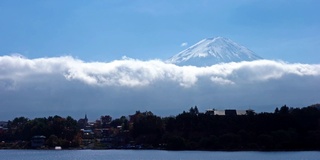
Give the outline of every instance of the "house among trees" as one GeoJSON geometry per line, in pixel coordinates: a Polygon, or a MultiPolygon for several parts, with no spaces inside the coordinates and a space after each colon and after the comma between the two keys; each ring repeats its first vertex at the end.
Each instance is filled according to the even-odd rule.
{"type": "Polygon", "coordinates": [[[7,125],[8,123],[4,121],[0,121],[0,134],[6,131],[7,129],[8,131],[7,125]]]}
{"type": "Polygon", "coordinates": [[[36,135],[38,136],[33,136],[31,140],[31,147],[34,148],[40,148],[44,146],[45,144],[46,137],[42,135],[36,135]]]}
{"type": "Polygon", "coordinates": [[[229,116],[243,115],[247,115],[247,114],[249,111],[254,112],[251,110],[239,110],[231,109],[221,110],[209,109],[204,113],[211,115],[229,116]]]}

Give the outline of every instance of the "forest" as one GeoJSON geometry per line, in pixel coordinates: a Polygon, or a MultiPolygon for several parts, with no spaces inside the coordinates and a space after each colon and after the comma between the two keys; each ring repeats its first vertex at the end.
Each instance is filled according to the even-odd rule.
{"type": "Polygon", "coordinates": [[[124,116],[112,120],[111,116],[108,120],[98,120],[90,125],[81,126],[80,122],[69,116],[65,118],[58,116],[30,119],[23,117],[18,117],[7,122],[6,126],[2,126],[0,130],[0,148],[13,148],[17,149],[32,148],[30,142],[32,138],[37,135],[42,135],[46,137],[44,142],[42,148],[49,149],[55,146],[61,146],[65,149],[77,149],[81,148],[98,149],[154,149],[177,150],[224,150],[228,151],[249,150],[259,150],[263,151],[276,150],[320,150],[320,103],[306,107],[296,108],[291,108],[285,105],[275,109],[273,113],[256,113],[252,110],[248,110],[245,115],[216,115],[205,112],[200,112],[196,106],[175,116],[165,117],[158,116],[149,111],[143,112],[138,111],[134,114],[126,117],[124,116]],[[85,134],[87,130],[91,130],[90,134],[85,134]]]}

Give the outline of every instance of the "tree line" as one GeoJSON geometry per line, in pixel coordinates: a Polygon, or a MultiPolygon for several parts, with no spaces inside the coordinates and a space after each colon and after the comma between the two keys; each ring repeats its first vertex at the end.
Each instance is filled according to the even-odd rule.
{"type": "Polygon", "coordinates": [[[191,107],[188,112],[184,112],[176,116],[162,118],[155,115],[144,115],[134,121],[131,133],[133,138],[137,144],[146,144],[157,147],[162,144],[163,148],[171,150],[320,150],[320,104],[302,108],[290,108],[285,105],[280,108],[276,108],[274,113],[259,113],[257,114],[252,111],[247,111],[247,115],[227,116],[214,115],[203,113],[199,113],[197,107],[191,107]]]}
{"type": "Polygon", "coordinates": [[[78,147],[80,143],[81,138],[78,126],[76,120],[69,116],[65,118],[55,115],[57,116],[50,116],[47,118],[36,118],[31,120],[25,117],[19,117],[15,118],[11,121],[8,121],[7,126],[7,130],[0,132],[0,139],[2,147],[11,148],[18,148],[16,149],[25,148],[30,148],[30,141],[33,136],[42,135],[47,137],[46,142],[47,147],[62,146],[66,148],[73,147],[78,147]],[[4,143],[8,141],[10,143],[4,143]]]}
{"type": "Polygon", "coordinates": [[[274,113],[262,113],[256,114],[251,112],[246,115],[234,116],[215,116],[204,114],[183,113],[175,117],[170,117],[166,119],[164,136],[164,140],[168,144],[167,149],[184,149],[217,150],[320,150],[320,111],[316,107],[296,108],[291,108],[284,106],[279,109],[276,109],[274,113]]]}
{"type": "MultiPolygon", "coordinates": [[[[122,139],[121,143],[113,144],[113,141],[107,142],[115,148],[121,146],[129,144],[142,146],[148,148],[174,150],[320,150],[320,104],[310,106],[301,108],[290,108],[285,105],[277,109],[272,113],[256,113],[252,111],[248,111],[246,115],[235,115],[227,116],[215,115],[207,113],[201,113],[196,106],[175,116],[166,117],[162,117],[155,115],[151,112],[142,112],[138,111],[133,115],[128,118],[124,116],[120,118],[112,120],[108,126],[112,132],[106,138],[122,139]],[[116,130],[121,126],[120,131],[116,130]]],[[[32,120],[22,117],[16,118],[8,123],[6,132],[0,132],[0,141],[28,142],[35,135],[43,135],[47,137],[46,141],[46,145],[50,147],[60,145],[66,148],[75,147],[80,147],[82,138],[80,128],[76,120],[69,116],[65,118],[57,116],[45,118],[36,118],[32,120]]]]}

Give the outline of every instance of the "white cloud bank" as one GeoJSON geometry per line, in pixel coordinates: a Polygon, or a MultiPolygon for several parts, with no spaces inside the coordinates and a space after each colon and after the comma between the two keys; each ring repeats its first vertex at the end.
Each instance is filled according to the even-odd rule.
{"type": "Polygon", "coordinates": [[[320,65],[316,64],[312,65],[306,64],[291,64],[279,61],[263,60],[248,62],[230,63],[214,65],[209,67],[179,66],[165,63],[159,60],[142,61],[133,59],[116,60],[111,62],[84,62],[80,60],[69,57],[42,58],[36,59],[28,59],[18,56],[2,56],[0,59],[0,80],[10,80],[16,83],[27,80],[29,78],[35,78],[35,76],[57,75],[64,76],[69,81],[78,80],[88,85],[101,86],[117,86],[134,87],[147,86],[158,81],[171,81],[176,83],[183,87],[191,87],[197,84],[198,78],[207,78],[217,85],[250,83],[275,79],[279,79],[286,75],[307,76],[311,76],[316,77],[320,76],[320,65]]]}
{"type": "Polygon", "coordinates": [[[132,110],[145,109],[138,107],[145,106],[150,110],[165,110],[174,107],[185,109],[183,105],[201,105],[205,108],[217,106],[224,107],[232,106],[267,105],[290,103],[297,105],[308,103],[312,104],[319,101],[320,81],[320,64],[302,64],[298,63],[292,64],[280,61],[262,60],[246,62],[218,64],[208,67],[180,66],[165,63],[160,60],[141,61],[134,59],[126,59],[109,62],[87,62],[71,57],[61,57],[30,59],[19,56],[0,56],[0,63],[0,105],[12,107],[17,110],[24,107],[29,108],[43,106],[52,106],[58,110],[68,108],[75,111],[78,107],[86,109],[107,109],[125,109],[130,105],[132,110]],[[108,108],[108,103],[114,106],[108,108]],[[86,105],[91,107],[81,106],[86,105]]]}

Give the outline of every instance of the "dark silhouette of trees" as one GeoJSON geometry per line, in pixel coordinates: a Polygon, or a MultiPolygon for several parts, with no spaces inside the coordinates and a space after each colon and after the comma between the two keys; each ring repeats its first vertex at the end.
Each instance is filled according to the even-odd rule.
{"type": "Polygon", "coordinates": [[[195,115],[199,114],[199,111],[196,105],[193,109],[193,107],[190,108],[189,113],[192,114],[197,114],[195,115]]]}
{"type": "Polygon", "coordinates": [[[221,116],[209,114],[195,113],[195,108],[191,107],[189,112],[184,112],[174,117],[169,117],[164,119],[165,131],[164,136],[164,143],[168,144],[168,149],[194,149],[217,150],[302,150],[307,149],[320,150],[320,116],[319,105],[315,105],[302,108],[290,108],[284,104],[279,110],[277,107],[274,113],[255,113],[251,110],[247,111],[247,115],[229,116],[221,116]],[[176,143],[181,145],[172,145],[176,143]]]}
{"type": "MultiPolygon", "coordinates": [[[[256,113],[252,110],[248,110],[245,115],[221,115],[207,114],[199,112],[198,107],[191,107],[188,112],[183,112],[176,116],[164,117],[162,118],[150,112],[142,112],[138,111],[128,119],[124,116],[115,119],[109,123],[104,127],[110,127],[106,131],[104,138],[108,141],[108,145],[117,148],[124,145],[136,145],[145,148],[152,148],[174,150],[320,150],[320,105],[317,104],[301,108],[291,108],[285,105],[277,109],[272,113],[256,113]]],[[[80,130],[76,120],[69,116],[65,118],[58,116],[51,117],[45,118],[36,118],[31,120],[24,117],[18,117],[8,122],[6,131],[0,130],[0,141],[18,142],[29,141],[34,135],[42,135],[46,137],[46,146],[51,147],[59,145],[65,148],[79,146],[81,141],[80,130]]]]}
{"type": "Polygon", "coordinates": [[[125,116],[121,116],[120,118],[114,119],[115,120],[111,121],[110,125],[114,128],[117,128],[118,126],[122,126],[124,130],[128,130],[129,129],[128,120],[125,116]]]}
{"type": "Polygon", "coordinates": [[[152,114],[151,112],[141,113],[140,112],[135,115],[138,118],[135,118],[133,122],[133,126],[131,132],[132,137],[135,139],[137,144],[142,144],[156,146],[159,144],[161,139],[164,132],[164,126],[163,122],[161,118],[152,114]]]}
{"type": "Polygon", "coordinates": [[[69,116],[67,118],[63,118],[59,116],[53,116],[55,117],[41,118],[37,118],[30,120],[24,117],[15,118],[13,121],[9,121],[8,126],[8,130],[5,136],[1,136],[3,141],[29,141],[33,136],[37,136],[42,135],[48,138],[47,142],[50,147],[54,147],[54,145],[59,145],[65,147],[75,147],[79,146],[79,142],[75,138],[79,131],[76,120],[69,116]]]}

